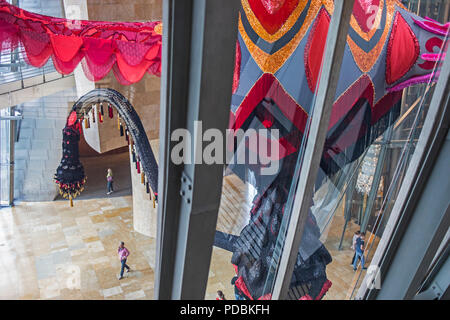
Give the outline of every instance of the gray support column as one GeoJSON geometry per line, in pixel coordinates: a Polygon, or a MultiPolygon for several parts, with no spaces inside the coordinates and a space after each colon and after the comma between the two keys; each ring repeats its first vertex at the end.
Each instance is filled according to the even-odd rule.
{"type": "Polygon", "coordinates": [[[450,81],[450,56],[447,55],[440,74],[420,136],[400,189],[385,230],[371,264],[380,267],[381,281],[381,290],[370,289],[370,275],[366,275],[357,294],[356,299],[370,298],[385,299],[411,299],[417,291],[439,246],[449,227],[450,215],[448,194],[450,187],[448,177],[450,173],[448,165],[448,158],[450,154],[450,139],[448,131],[450,114],[449,103],[450,81]]]}
{"type": "Polygon", "coordinates": [[[161,299],[203,299],[206,288],[222,187],[223,171],[223,164],[215,164],[209,165],[201,163],[201,153],[193,158],[200,163],[176,166],[170,159],[171,150],[177,142],[170,142],[171,133],[178,128],[187,128],[191,134],[192,141],[202,142],[202,133],[194,125],[194,121],[202,121],[203,132],[210,128],[218,129],[225,136],[225,130],[228,125],[233,75],[239,1],[204,0],[178,1],[173,0],[164,2],[163,11],[163,72],[161,96],[161,133],[159,185],[158,235],[157,252],[157,271],[155,275],[155,297],[161,299]]]}
{"type": "Polygon", "coordinates": [[[189,75],[190,41],[192,17],[192,1],[184,1],[168,0],[163,2],[162,66],[160,113],[160,141],[158,183],[158,192],[157,240],[156,253],[155,284],[154,299],[171,299],[175,257],[175,253],[178,225],[180,198],[179,194],[181,174],[183,170],[183,166],[176,166],[170,159],[171,150],[175,144],[170,139],[171,134],[175,129],[185,127],[185,123],[187,108],[188,79],[189,75]]]}
{"type": "Polygon", "coordinates": [[[295,263],[297,259],[300,243],[312,196],[313,188],[317,175],[333,104],[343,56],[349,25],[350,18],[353,8],[354,1],[342,1],[335,1],[335,6],[328,32],[322,70],[317,93],[317,99],[314,107],[309,134],[307,142],[290,220],[285,242],[279,266],[275,281],[272,299],[286,299],[295,263]]]}

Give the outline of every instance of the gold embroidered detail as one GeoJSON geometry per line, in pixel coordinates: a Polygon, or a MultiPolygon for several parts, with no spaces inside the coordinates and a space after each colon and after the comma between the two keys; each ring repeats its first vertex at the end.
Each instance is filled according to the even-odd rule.
{"type": "Polygon", "coordinates": [[[374,21],[374,24],[370,31],[366,33],[361,28],[355,18],[353,14],[352,14],[350,22],[350,26],[358,33],[358,35],[366,41],[370,41],[370,40],[377,31],[379,26],[380,25],[383,11],[383,8],[385,0],[380,0],[380,3],[378,11],[374,21]]]}
{"type": "Polygon", "coordinates": [[[350,50],[357,65],[361,71],[366,73],[370,71],[380,56],[382,50],[386,42],[387,37],[389,33],[391,24],[392,24],[395,8],[396,0],[388,0],[384,3],[387,6],[386,11],[386,22],[383,33],[377,44],[375,46],[371,51],[367,53],[363,50],[348,36],[347,40],[350,50]]]}
{"type": "Polygon", "coordinates": [[[241,15],[239,15],[239,22],[238,24],[239,32],[244,42],[252,57],[260,68],[265,73],[275,73],[280,68],[296,49],[314,20],[316,17],[318,12],[322,5],[322,1],[316,1],[312,1],[304,22],[298,33],[282,48],[273,54],[271,55],[263,51],[255,44],[254,44],[246,33],[241,20],[241,15]]]}
{"type": "Polygon", "coordinates": [[[270,43],[272,43],[278,40],[288,32],[294,25],[303,11],[307,3],[307,0],[299,0],[297,7],[293,11],[284,24],[275,34],[269,34],[261,24],[249,5],[248,0],[242,0],[241,3],[247,18],[252,28],[257,34],[261,38],[265,40],[270,43]]]}
{"type": "Polygon", "coordinates": [[[160,34],[158,35],[162,35],[162,28],[163,30],[162,26],[162,23],[158,23],[160,24],[155,25],[154,29],[155,33],[160,34]]]}

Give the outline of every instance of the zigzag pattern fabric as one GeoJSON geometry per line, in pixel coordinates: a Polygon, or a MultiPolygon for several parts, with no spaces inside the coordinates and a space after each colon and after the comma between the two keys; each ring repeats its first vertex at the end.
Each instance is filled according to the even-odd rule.
{"type": "MultiPolygon", "coordinates": [[[[280,137],[269,142],[278,144],[279,153],[271,156],[271,160],[279,163],[279,171],[271,175],[259,174],[263,163],[229,165],[227,169],[255,186],[257,193],[253,201],[249,221],[238,237],[232,237],[233,254],[232,261],[238,277],[237,286],[250,299],[270,299],[274,274],[274,264],[280,253],[285,208],[295,172],[298,156],[301,151],[319,80],[327,34],[334,8],[333,0],[241,0],[242,5],[239,13],[235,71],[233,81],[233,91],[229,129],[239,130],[279,129],[280,137]]],[[[431,81],[438,73],[441,49],[445,46],[450,24],[442,25],[428,18],[423,18],[410,13],[398,0],[356,0],[352,15],[334,103],[316,185],[318,187],[326,177],[331,178],[345,166],[361,156],[366,149],[398,118],[402,89],[413,84],[431,81]]],[[[314,216],[310,211],[291,283],[290,297],[294,299],[321,299],[331,285],[326,276],[326,265],[332,260],[330,255],[319,239],[320,233],[314,216]]],[[[258,150],[243,142],[234,148],[235,156],[240,152],[259,154],[258,150]]]]}

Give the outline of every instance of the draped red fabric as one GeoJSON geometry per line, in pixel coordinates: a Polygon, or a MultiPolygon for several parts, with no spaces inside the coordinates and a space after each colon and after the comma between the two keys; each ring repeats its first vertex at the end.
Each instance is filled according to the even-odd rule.
{"type": "Polygon", "coordinates": [[[46,16],[32,13],[11,5],[4,1],[0,0],[0,51],[14,50],[22,43],[25,52],[24,57],[28,64],[37,67],[41,67],[51,58],[57,71],[63,74],[70,74],[80,62],[88,79],[92,81],[97,81],[103,78],[112,70],[117,79],[121,84],[128,85],[140,81],[144,74],[148,73],[160,76],[161,70],[161,22],[157,21],[141,23],[137,22],[110,22],[100,21],[70,20],[46,16]]]}

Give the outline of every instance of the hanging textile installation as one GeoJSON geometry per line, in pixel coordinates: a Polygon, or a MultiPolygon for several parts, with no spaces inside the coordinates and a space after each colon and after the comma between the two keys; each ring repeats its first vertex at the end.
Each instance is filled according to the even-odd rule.
{"type": "MultiPolygon", "coordinates": [[[[277,129],[280,133],[279,139],[270,142],[279,144],[279,153],[271,156],[272,161],[277,161],[279,169],[275,175],[261,175],[259,170],[264,164],[230,165],[227,169],[255,187],[257,193],[252,202],[249,221],[238,236],[217,233],[216,240],[233,253],[231,261],[235,268],[238,278],[234,284],[250,299],[270,299],[275,262],[281,254],[284,217],[293,178],[298,170],[297,161],[314,103],[326,38],[334,6],[332,0],[243,0],[239,18],[230,124],[230,129],[277,129]]],[[[357,158],[399,115],[398,103],[403,88],[418,83],[428,82],[433,76],[442,57],[439,53],[445,42],[449,26],[409,13],[398,0],[356,0],[351,21],[334,104],[323,153],[317,185],[357,158]]],[[[88,79],[96,82],[106,76],[111,69],[120,83],[126,85],[138,82],[145,73],[159,75],[161,71],[161,22],[137,23],[65,20],[31,13],[0,1],[0,50],[13,50],[22,44],[27,62],[36,67],[42,67],[51,56],[56,69],[63,74],[71,73],[80,62],[88,79]]],[[[320,240],[320,231],[314,214],[310,211],[306,223],[290,286],[289,297],[296,299],[321,299],[331,286],[326,274],[326,265],[331,262],[331,256],[320,240]]],[[[70,114],[63,132],[63,157],[55,178],[65,196],[72,198],[80,193],[85,182],[84,172],[78,158],[79,121],[75,110],[70,114]]],[[[125,119],[134,146],[132,155],[139,173],[142,169],[149,185],[157,195],[157,165],[147,139],[141,136],[125,119]]],[[[241,152],[256,152],[243,143],[234,148],[236,157],[241,152]]],[[[117,114],[118,128],[124,132],[121,120],[127,113],[117,114]]],[[[92,114],[92,121],[97,116],[103,117],[104,110],[92,114]]],[[[115,117],[108,103],[108,117],[115,117]]]]}
{"type": "Polygon", "coordinates": [[[120,84],[127,85],[138,82],[146,72],[160,76],[161,68],[161,40],[162,26],[159,21],[142,23],[138,22],[117,22],[70,20],[40,15],[26,11],[0,0],[0,47],[2,51],[9,50],[14,50],[21,44],[25,50],[24,58],[28,64],[37,67],[45,66],[50,56],[57,71],[63,74],[70,74],[81,61],[86,78],[92,81],[97,81],[105,77],[112,70],[120,84]]]}
{"type": "MultiPolygon", "coordinates": [[[[238,278],[235,285],[250,299],[270,299],[277,262],[281,254],[286,226],[282,227],[286,205],[309,117],[311,113],[318,83],[326,39],[334,6],[333,0],[243,0],[238,23],[238,36],[229,129],[248,131],[250,129],[278,129],[279,137],[270,141],[279,145],[279,153],[271,156],[271,160],[278,162],[279,169],[275,174],[265,175],[259,173],[264,164],[230,164],[227,170],[254,186],[257,194],[252,202],[249,221],[238,236],[217,233],[215,244],[234,252],[231,261],[235,268],[238,278]]],[[[442,25],[430,19],[417,16],[407,11],[398,0],[356,0],[351,19],[341,71],[316,185],[320,186],[325,177],[330,177],[346,165],[359,157],[368,147],[398,116],[402,89],[413,84],[428,82],[434,75],[435,68],[442,58],[439,54],[450,24],[442,25]]],[[[331,285],[326,275],[326,265],[331,262],[331,255],[319,239],[321,234],[314,215],[310,209],[290,287],[289,297],[293,299],[321,299],[331,285]]],[[[259,153],[244,141],[233,148],[235,158],[241,153],[259,153]]]]}
{"type": "Polygon", "coordinates": [[[83,166],[79,160],[79,143],[81,131],[81,125],[76,112],[72,111],[69,115],[65,126],[63,130],[63,140],[62,145],[63,155],[54,178],[59,187],[59,192],[65,199],[69,199],[72,207],[73,204],[73,199],[77,197],[84,189],[86,179],[83,166]]]}
{"type": "Polygon", "coordinates": [[[84,95],[74,104],[68,117],[66,125],[63,131],[63,155],[54,178],[60,189],[60,193],[66,198],[71,200],[71,206],[73,205],[72,200],[83,191],[86,179],[83,167],[79,160],[78,145],[82,128],[82,123],[84,123],[84,130],[89,129],[90,116],[86,116],[92,111],[92,121],[97,116],[102,117],[102,106],[107,104],[112,116],[112,108],[116,108],[119,125],[118,130],[118,135],[124,136],[130,148],[132,159],[136,164],[137,173],[141,175],[141,183],[145,185],[145,178],[147,178],[147,183],[146,190],[154,204],[157,199],[157,190],[158,168],[156,160],[143,126],[137,113],[129,101],[121,94],[117,91],[112,89],[94,89],[84,95]],[[154,193],[152,198],[151,191],[154,193]]]}

